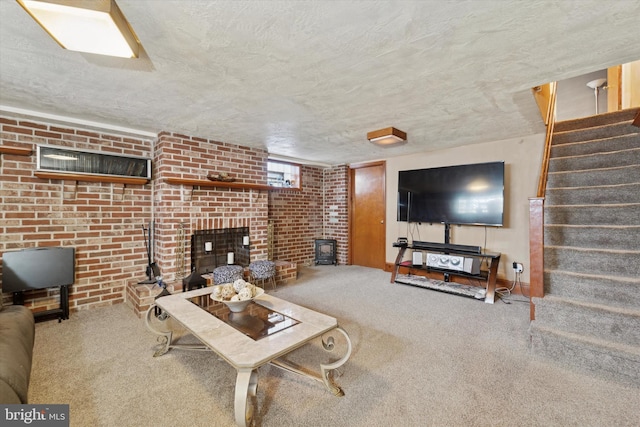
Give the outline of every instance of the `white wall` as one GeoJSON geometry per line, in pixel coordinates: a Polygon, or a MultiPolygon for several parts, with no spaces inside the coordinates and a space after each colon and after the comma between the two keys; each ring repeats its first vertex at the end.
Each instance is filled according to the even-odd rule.
{"type": "MultiPolygon", "coordinates": [[[[605,69],[558,82],[557,90],[556,121],[560,121],[595,115],[595,97],[594,90],[585,85],[590,81],[601,78],[607,78],[607,70],[605,69]]],[[[606,113],[608,106],[607,98],[608,94],[608,90],[600,88],[598,96],[598,110],[599,114],[606,113]]]]}
{"type": "Polygon", "coordinates": [[[538,134],[525,137],[464,146],[445,150],[392,158],[386,160],[386,259],[387,263],[393,263],[398,252],[392,245],[400,236],[423,241],[444,242],[444,226],[440,224],[424,224],[420,225],[397,221],[396,209],[398,172],[404,170],[498,161],[505,161],[505,211],[503,227],[451,226],[451,243],[482,246],[487,251],[502,253],[498,275],[502,279],[513,280],[512,261],[521,262],[524,266],[522,281],[529,283],[528,267],[529,263],[529,198],[536,195],[539,173],[543,152],[545,134],[538,134]]]}

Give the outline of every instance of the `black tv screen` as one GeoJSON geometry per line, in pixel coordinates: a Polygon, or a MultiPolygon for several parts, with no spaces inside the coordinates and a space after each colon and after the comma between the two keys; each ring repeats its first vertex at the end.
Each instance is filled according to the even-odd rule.
{"type": "Polygon", "coordinates": [[[2,292],[15,292],[74,284],[75,271],[75,248],[51,247],[45,248],[37,248],[8,252],[4,252],[2,256],[2,292]]]}
{"type": "Polygon", "coordinates": [[[485,163],[400,171],[398,179],[398,204],[397,217],[398,221],[471,225],[502,226],[504,205],[504,162],[485,163]]]}

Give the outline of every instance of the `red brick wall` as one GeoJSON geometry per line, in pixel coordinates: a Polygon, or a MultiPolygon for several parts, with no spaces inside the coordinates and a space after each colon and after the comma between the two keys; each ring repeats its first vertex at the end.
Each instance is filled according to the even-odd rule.
{"type": "Polygon", "coordinates": [[[264,150],[232,145],[205,139],[164,132],[159,135],[154,154],[154,198],[155,202],[154,217],[156,237],[155,256],[165,280],[172,281],[189,274],[190,258],[189,238],[195,229],[203,229],[248,226],[250,230],[250,260],[267,259],[268,191],[206,187],[197,187],[167,184],[166,178],[206,179],[208,174],[226,173],[241,183],[256,184],[267,184],[267,152],[264,150]],[[178,243],[177,237],[181,222],[184,228],[185,242],[183,249],[178,243]],[[184,252],[186,272],[178,271],[178,256],[184,252]]]}
{"type": "MultiPolygon", "coordinates": [[[[36,168],[35,144],[47,144],[81,149],[106,151],[113,153],[150,157],[151,141],[39,122],[0,117],[1,135],[0,145],[34,149],[32,156],[1,154],[0,167],[0,253],[27,248],[47,246],[75,247],[76,253],[76,280],[70,291],[70,307],[72,311],[97,306],[123,302],[125,283],[132,277],[144,275],[146,256],[140,226],[149,220],[151,212],[151,185],[128,185],[93,182],[40,179],[34,176],[36,168]]],[[[59,308],[57,290],[30,291],[25,294],[25,305],[37,311],[59,308]]],[[[11,300],[11,294],[2,294],[6,304],[11,300]]]]}
{"type": "Polygon", "coordinates": [[[274,259],[291,261],[300,264],[311,264],[315,257],[314,248],[314,239],[322,238],[322,222],[323,200],[322,190],[323,170],[318,167],[301,165],[301,191],[286,190],[269,192],[269,218],[274,226],[275,246],[274,259]]]}
{"type": "MultiPolygon", "coordinates": [[[[13,146],[35,150],[35,143],[137,156],[151,157],[153,161],[153,179],[150,184],[124,185],[120,184],[36,178],[36,156],[0,154],[0,255],[7,251],[43,246],[63,246],[76,248],[76,280],[70,291],[70,311],[123,302],[126,284],[144,279],[147,260],[142,227],[154,223],[154,258],[167,282],[181,279],[183,273],[189,274],[190,258],[189,238],[195,229],[249,226],[252,260],[267,259],[267,225],[270,217],[275,227],[275,259],[300,263],[312,263],[314,256],[313,240],[317,238],[337,238],[339,263],[346,263],[347,198],[346,189],[347,167],[325,169],[302,165],[302,192],[271,192],[254,190],[174,185],[166,182],[166,178],[175,177],[206,180],[207,173],[227,173],[243,183],[266,184],[267,154],[265,150],[232,145],[210,140],[165,132],[159,134],[157,141],[46,123],[46,120],[30,121],[0,116],[1,136],[0,147],[13,146]],[[332,210],[337,206],[338,224],[323,206],[332,210]],[[178,233],[184,234],[184,245],[178,242],[178,233]],[[185,263],[180,272],[180,259],[185,263]]],[[[58,308],[57,290],[26,292],[24,304],[36,311],[58,308]]],[[[11,294],[2,294],[5,303],[10,303],[11,294]]]]}
{"type": "Polygon", "coordinates": [[[318,167],[302,165],[301,169],[302,179],[302,192],[291,191],[271,192],[269,196],[269,219],[273,222],[276,248],[274,258],[309,265],[315,258],[314,239],[337,239],[338,264],[348,264],[348,166],[343,165],[325,169],[318,167]]]}
{"type": "Polygon", "coordinates": [[[324,203],[324,215],[323,219],[324,227],[323,238],[330,239],[335,239],[337,242],[337,256],[339,264],[348,264],[348,191],[349,167],[346,165],[342,165],[325,169],[323,179],[324,203]]]}

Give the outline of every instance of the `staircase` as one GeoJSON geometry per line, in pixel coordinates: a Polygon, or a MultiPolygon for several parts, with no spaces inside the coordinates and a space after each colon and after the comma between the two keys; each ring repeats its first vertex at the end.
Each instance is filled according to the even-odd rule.
{"type": "Polygon", "coordinates": [[[640,386],[640,128],[630,125],[640,109],[627,110],[556,123],[553,135],[544,213],[544,298],[534,298],[535,318],[530,327],[532,351],[574,367],[600,373],[612,379],[640,386]]]}

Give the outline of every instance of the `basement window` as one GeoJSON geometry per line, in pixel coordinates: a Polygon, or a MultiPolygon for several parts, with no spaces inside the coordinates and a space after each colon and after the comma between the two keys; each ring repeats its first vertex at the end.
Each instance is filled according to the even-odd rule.
{"type": "Polygon", "coordinates": [[[287,188],[293,188],[300,189],[300,165],[281,161],[268,160],[267,176],[268,180],[268,185],[276,187],[287,188]]]}
{"type": "Polygon", "coordinates": [[[36,168],[38,172],[43,171],[76,174],[97,175],[122,177],[151,179],[151,160],[143,157],[119,155],[91,150],[80,150],[59,146],[37,145],[37,161],[36,168]]]}

